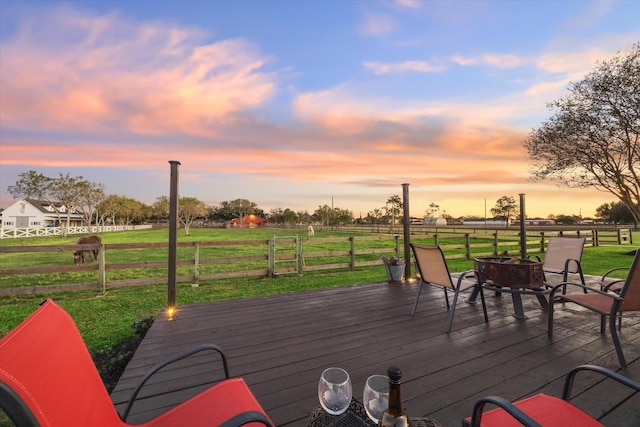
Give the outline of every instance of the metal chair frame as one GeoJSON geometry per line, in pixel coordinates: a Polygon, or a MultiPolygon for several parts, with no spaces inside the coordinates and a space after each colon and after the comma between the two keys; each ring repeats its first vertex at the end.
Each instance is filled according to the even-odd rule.
{"type": "Polygon", "coordinates": [[[444,254],[439,246],[420,245],[411,243],[410,246],[414,254],[415,263],[417,271],[420,276],[420,280],[416,297],[411,316],[415,316],[423,284],[427,284],[438,287],[442,287],[445,294],[446,307],[450,311],[446,333],[450,333],[460,292],[473,288],[480,293],[482,304],[485,323],[488,322],[488,318],[483,290],[477,272],[471,270],[461,273],[455,285],[454,284],[449,271],[444,254]],[[473,277],[474,281],[468,286],[463,288],[463,283],[467,277],[473,277]],[[449,303],[448,291],[454,291],[454,298],[452,304],[449,303]]]}

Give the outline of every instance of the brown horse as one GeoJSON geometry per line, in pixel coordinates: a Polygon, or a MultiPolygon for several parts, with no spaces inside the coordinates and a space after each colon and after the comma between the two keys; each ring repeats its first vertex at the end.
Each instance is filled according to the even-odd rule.
{"type": "MultiPolygon", "coordinates": [[[[85,263],[85,252],[89,253],[93,255],[93,259],[90,261],[96,260],[98,253],[98,248],[93,250],[78,250],[74,252],[74,263],[76,265],[85,263]]],[[[77,244],[101,244],[101,237],[94,235],[92,236],[83,237],[78,240],[77,244]]]]}

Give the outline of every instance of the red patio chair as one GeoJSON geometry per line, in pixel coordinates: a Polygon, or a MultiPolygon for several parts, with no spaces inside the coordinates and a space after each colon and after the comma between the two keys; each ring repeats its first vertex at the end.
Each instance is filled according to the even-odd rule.
{"type": "Polygon", "coordinates": [[[640,383],[630,379],[608,369],[594,365],[581,365],[571,370],[565,380],[562,399],[541,393],[514,403],[497,396],[488,396],[477,401],[474,406],[472,416],[463,420],[463,427],[510,427],[514,426],[539,427],[560,427],[575,426],[586,427],[605,426],[603,424],[569,402],[575,375],[581,371],[594,371],[629,387],[637,392],[640,392],[640,383]],[[486,404],[496,405],[500,407],[483,413],[483,410],[486,404]]]}
{"type": "MultiPolygon", "coordinates": [[[[38,309],[0,341],[0,407],[18,426],[89,427],[131,426],[119,416],[111,400],[80,334],[71,316],[51,300],[47,300],[38,309]]],[[[205,345],[180,354],[153,368],[152,373],[169,363],[202,351],[211,350],[219,352],[223,362],[226,378],[198,394],[147,422],[136,425],[141,427],[212,426],[274,426],[242,378],[229,378],[224,355],[217,346],[205,345]]],[[[139,386],[132,396],[132,401],[136,396],[139,386]]],[[[148,376],[143,379],[140,386],[147,380],[148,376]]],[[[128,415],[129,405],[124,416],[128,415]]]]}

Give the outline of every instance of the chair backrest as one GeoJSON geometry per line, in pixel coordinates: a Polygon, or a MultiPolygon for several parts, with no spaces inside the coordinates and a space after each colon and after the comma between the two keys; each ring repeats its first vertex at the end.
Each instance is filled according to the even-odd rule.
{"type": "Polygon", "coordinates": [[[621,290],[620,295],[623,299],[620,309],[620,311],[640,311],[640,250],[636,250],[636,254],[624,284],[621,290]]]}
{"type": "Polygon", "coordinates": [[[80,334],[73,320],[69,314],[51,300],[47,300],[38,309],[0,341],[0,385],[7,388],[22,401],[41,426],[106,426],[122,426],[126,425],[119,417],[80,334]]]}
{"type": "Polygon", "coordinates": [[[434,246],[414,244],[410,244],[414,255],[418,272],[423,281],[434,285],[438,285],[446,288],[455,289],[446,262],[443,252],[439,246],[434,246]]]}
{"type": "MultiPolygon", "coordinates": [[[[584,245],[586,239],[583,237],[550,237],[547,246],[546,252],[543,263],[543,270],[547,272],[558,273],[564,273],[567,259],[571,259],[581,261],[584,245]]],[[[574,262],[570,262],[567,269],[567,273],[577,273],[579,270],[579,265],[574,262]]]]}

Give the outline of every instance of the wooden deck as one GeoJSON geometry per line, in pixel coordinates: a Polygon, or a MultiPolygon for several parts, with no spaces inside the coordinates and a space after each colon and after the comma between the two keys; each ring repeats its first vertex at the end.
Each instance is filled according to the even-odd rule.
{"type": "MultiPolygon", "coordinates": [[[[600,336],[598,316],[568,304],[566,309],[557,309],[553,342],[546,337],[546,315],[533,297],[523,297],[527,319],[516,320],[509,295],[487,298],[490,323],[483,323],[481,305],[459,304],[451,333],[444,333],[448,316],[442,290],[425,285],[415,318],[410,315],[417,288],[416,284],[389,284],[382,282],[248,299],[182,306],[176,319],[169,321],[159,315],[112,393],[112,399],[121,411],[135,384],[151,366],[168,356],[200,343],[215,343],[226,352],[232,376],[243,377],[277,426],[305,426],[310,412],[317,406],[317,382],[323,369],[330,366],[344,367],[351,375],[355,397],[360,400],[365,379],[371,374],[384,373],[389,365],[398,365],[403,371],[403,402],[409,415],[434,417],[445,426],[460,426],[461,419],[469,415],[476,399],[489,394],[499,395],[512,400],[540,392],[560,395],[564,375],[574,366],[590,363],[621,371],[609,333],[600,336]]],[[[201,355],[158,374],[145,387],[129,418],[129,422],[141,422],[196,393],[221,374],[215,355],[201,355]]],[[[610,381],[597,383],[595,375],[578,376],[574,389],[578,394],[573,402],[609,426],[640,426],[640,395],[632,395],[610,381]]],[[[629,368],[621,373],[640,381],[640,318],[625,319],[620,337],[629,368]]]]}

